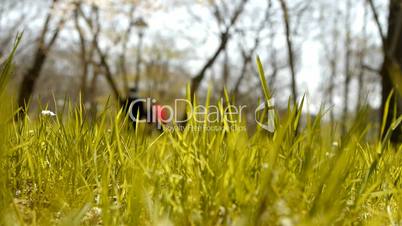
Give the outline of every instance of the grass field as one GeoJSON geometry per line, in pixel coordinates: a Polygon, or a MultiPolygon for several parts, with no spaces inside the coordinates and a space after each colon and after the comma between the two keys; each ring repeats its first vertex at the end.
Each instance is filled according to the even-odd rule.
{"type": "MultiPolygon", "coordinates": [[[[364,110],[350,125],[350,131],[339,139],[331,135],[329,127],[323,124],[320,116],[307,122],[305,126],[299,126],[301,107],[295,108],[289,107],[288,117],[279,121],[275,133],[271,134],[259,129],[252,136],[243,131],[232,131],[229,124],[221,123],[222,131],[196,131],[188,129],[181,131],[166,131],[161,134],[147,135],[140,129],[134,131],[129,128],[127,120],[122,113],[106,110],[92,123],[88,122],[85,111],[79,106],[67,106],[69,114],[53,116],[28,117],[19,121],[13,121],[15,111],[11,100],[4,88],[10,74],[11,59],[4,66],[1,74],[0,143],[0,225],[237,225],[398,225],[402,223],[402,199],[400,175],[402,168],[402,152],[388,142],[391,129],[383,128],[384,140],[366,140],[367,133],[374,126],[366,121],[364,110]]],[[[270,94],[262,75],[262,88],[267,98],[270,94]]],[[[394,125],[399,125],[400,119],[396,119],[394,125]]]]}

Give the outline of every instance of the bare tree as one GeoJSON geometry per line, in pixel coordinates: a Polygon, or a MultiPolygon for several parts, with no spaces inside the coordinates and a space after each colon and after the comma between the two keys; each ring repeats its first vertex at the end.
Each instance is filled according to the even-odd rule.
{"type": "Polygon", "coordinates": [[[34,91],[35,84],[39,77],[48,56],[50,50],[56,41],[63,26],[65,22],[67,14],[67,10],[63,10],[61,17],[56,24],[54,31],[51,31],[51,24],[53,20],[56,20],[53,15],[58,0],[53,0],[48,13],[45,20],[37,45],[34,57],[33,63],[26,73],[23,75],[23,79],[21,85],[18,100],[18,105],[22,110],[21,112],[25,111],[25,108],[34,91]]]}
{"type": "MultiPolygon", "coordinates": [[[[382,91],[381,118],[386,118],[385,129],[389,129],[396,116],[397,116],[402,114],[402,109],[400,104],[401,92],[399,87],[401,83],[402,53],[402,10],[400,2],[395,0],[389,0],[389,10],[387,34],[385,34],[381,25],[378,14],[373,0],[368,0],[375,21],[382,41],[384,60],[380,72],[382,83],[382,91]],[[396,90],[397,91],[391,99],[389,108],[390,112],[388,115],[385,115],[386,102],[392,90],[396,90]]],[[[401,127],[397,127],[394,131],[391,137],[391,142],[398,142],[402,141],[402,131],[401,127]]],[[[384,134],[381,129],[381,135],[386,135],[384,134]]]]}
{"type": "Polygon", "coordinates": [[[87,90],[87,83],[88,75],[89,63],[85,35],[83,29],[80,24],[79,17],[79,10],[80,4],[78,1],[76,4],[76,8],[74,11],[74,24],[79,36],[80,46],[80,56],[81,64],[82,68],[81,83],[80,87],[81,97],[84,103],[85,103],[87,90]]]}
{"type": "MultiPolygon", "coordinates": [[[[329,109],[331,129],[335,122],[334,105],[335,89],[336,85],[335,82],[338,75],[338,71],[339,63],[338,65],[339,57],[339,28],[338,30],[339,14],[340,14],[337,7],[333,10],[332,18],[330,31],[326,30],[327,25],[325,24],[321,24],[322,30],[322,39],[324,48],[323,48],[325,55],[325,59],[328,64],[329,68],[329,75],[328,84],[326,84],[326,88],[325,93],[330,109],[329,109]],[[330,37],[326,38],[326,33],[330,33],[330,37]]],[[[321,15],[321,22],[326,23],[325,18],[322,17],[325,15],[321,15]]],[[[325,4],[322,8],[326,8],[325,4]]],[[[327,15],[324,11],[323,14],[327,15]]]]}
{"type": "Polygon", "coordinates": [[[231,71],[230,70],[230,65],[229,52],[227,48],[224,51],[224,55],[222,71],[223,81],[221,93],[224,94],[224,90],[226,87],[228,83],[228,80],[230,76],[231,71]]]}
{"type": "Polygon", "coordinates": [[[125,32],[123,35],[122,46],[122,51],[119,58],[120,68],[123,77],[124,83],[124,88],[126,95],[128,94],[129,90],[129,82],[127,68],[126,62],[126,58],[128,46],[128,44],[133,28],[135,22],[134,19],[135,6],[133,4],[130,8],[129,15],[128,14],[129,19],[129,23],[125,32]]]}
{"type": "Polygon", "coordinates": [[[348,112],[349,102],[349,98],[350,82],[352,77],[351,72],[351,57],[352,51],[351,46],[352,42],[351,31],[351,0],[347,0],[346,2],[346,6],[345,11],[346,9],[345,24],[345,63],[344,74],[345,78],[344,83],[344,98],[343,103],[344,101],[343,116],[343,121],[342,125],[343,131],[345,134],[347,127],[348,112]]]}
{"type": "Polygon", "coordinates": [[[98,55],[99,61],[97,64],[102,67],[105,77],[112,90],[113,94],[115,98],[120,100],[122,96],[121,96],[116,82],[115,82],[113,73],[108,61],[108,53],[106,49],[106,51],[102,50],[99,44],[99,35],[101,31],[101,27],[99,15],[99,9],[96,5],[92,5],[91,8],[92,16],[90,17],[85,14],[81,7],[79,8],[79,12],[89,28],[91,29],[93,38],[92,43],[93,47],[98,55]]]}
{"type": "MultiPolygon", "coordinates": [[[[271,22],[270,18],[271,14],[272,3],[273,2],[269,1],[263,18],[256,29],[255,34],[253,34],[254,39],[252,47],[247,49],[244,45],[239,44],[239,48],[241,52],[242,61],[242,65],[240,73],[240,75],[237,80],[235,84],[232,92],[235,98],[236,99],[237,99],[239,92],[240,87],[245,77],[246,77],[248,68],[252,62],[252,61],[255,56],[257,50],[260,46],[262,36],[261,34],[264,28],[271,22]]],[[[245,35],[245,31],[241,30],[240,29],[239,33],[241,37],[245,38],[244,35],[245,35]]],[[[273,41],[274,36],[273,38],[271,35],[271,44],[273,41]]],[[[271,48],[271,51],[274,52],[274,48],[271,48]]],[[[275,59],[271,59],[271,61],[275,61],[275,59]]],[[[270,33],[273,34],[273,32],[270,33]]]]}
{"type": "Polygon", "coordinates": [[[364,18],[362,32],[362,37],[360,43],[360,49],[358,54],[359,62],[358,86],[358,98],[356,111],[360,110],[359,109],[363,104],[365,93],[365,70],[365,59],[367,52],[367,22],[368,12],[366,4],[364,4],[364,18]]]}
{"type": "Polygon", "coordinates": [[[286,0],[279,0],[281,7],[283,15],[283,19],[285,30],[286,36],[286,40],[288,55],[289,64],[291,73],[291,83],[292,97],[295,104],[296,102],[298,97],[296,76],[295,63],[295,58],[293,48],[292,38],[290,24],[290,20],[287,3],[286,0]]]}
{"type": "Polygon", "coordinates": [[[233,29],[237,22],[240,16],[244,10],[245,5],[247,4],[248,0],[240,0],[235,9],[232,15],[229,17],[230,19],[228,23],[225,20],[223,16],[224,9],[220,8],[217,1],[213,1],[212,4],[214,16],[219,25],[221,25],[220,38],[219,36],[220,41],[219,45],[213,53],[207,60],[195,77],[192,78],[191,83],[191,98],[193,98],[206,74],[207,70],[212,67],[215,62],[218,58],[221,53],[225,50],[228,42],[232,33],[233,29]]]}

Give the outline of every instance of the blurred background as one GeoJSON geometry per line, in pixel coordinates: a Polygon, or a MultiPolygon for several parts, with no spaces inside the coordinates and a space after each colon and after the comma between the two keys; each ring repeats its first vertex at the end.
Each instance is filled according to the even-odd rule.
{"type": "Polygon", "coordinates": [[[400,4],[400,0],[316,0],[312,1],[296,0],[103,0],[0,0],[0,57],[1,63],[10,50],[18,32],[23,31],[24,35],[16,56],[16,75],[11,84],[22,108],[30,99],[34,110],[38,103],[62,106],[66,98],[77,102],[80,95],[87,109],[95,114],[110,95],[124,100],[132,87],[136,87],[141,97],[153,96],[162,104],[170,104],[174,99],[185,97],[187,84],[191,84],[192,89],[200,98],[205,97],[208,87],[212,88],[213,99],[221,98],[225,86],[238,104],[257,105],[258,97],[262,97],[255,59],[260,56],[266,72],[267,80],[279,107],[286,108],[289,98],[299,100],[306,93],[309,103],[305,113],[316,114],[321,107],[327,111],[326,118],[332,121],[346,121],[354,117],[361,106],[368,106],[373,121],[379,121],[384,100],[395,84],[389,74],[389,65],[400,66],[402,47],[400,4]]]}

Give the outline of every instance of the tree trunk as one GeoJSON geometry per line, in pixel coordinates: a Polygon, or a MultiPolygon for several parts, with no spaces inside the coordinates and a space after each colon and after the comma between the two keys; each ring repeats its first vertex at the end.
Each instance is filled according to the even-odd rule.
{"type": "Polygon", "coordinates": [[[219,46],[216,50],[214,54],[212,56],[203,67],[200,71],[191,81],[191,86],[190,95],[191,99],[195,97],[194,96],[198,89],[208,69],[213,65],[220,54],[221,52],[225,50],[229,37],[229,33],[222,33],[221,36],[221,41],[219,46]]]}
{"type": "Polygon", "coordinates": [[[22,113],[26,110],[26,106],[27,106],[33,93],[36,82],[39,77],[44,64],[46,60],[47,55],[43,47],[39,47],[35,55],[34,62],[30,69],[29,69],[23,77],[19,93],[18,104],[22,109],[21,113],[22,113]]]}
{"type": "Polygon", "coordinates": [[[339,50],[338,46],[339,36],[339,32],[337,28],[338,24],[338,17],[334,15],[332,27],[332,43],[333,43],[331,51],[327,53],[329,55],[330,69],[330,76],[328,89],[327,93],[330,106],[330,118],[331,130],[331,134],[334,134],[335,121],[334,104],[335,106],[334,99],[334,95],[335,95],[334,91],[336,78],[338,74],[338,54],[339,50]]]}
{"type": "MultiPolygon", "coordinates": [[[[381,117],[382,119],[384,116],[384,111],[387,98],[392,90],[396,87],[392,80],[392,72],[391,68],[395,65],[399,66],[399,68],[402,68],[402,47],[401,24],[401,7],[399,2],[394,0],[390,0],[389,8],[388,29],[388,33],[385,39],[384,48],[384,61],[381,69],[382,85],[382,94],[381,117]]],[[[391,100],[389,108],[389,114],[387,115],[386,130],[390,127],[394,117],[393,111],[396,109],[396,116],[400,116],[402,114],[402,110],[399,103],[401,97],[400,93],[396,92],[395,93],[391,100]]],[[[400,125],[393,133],[391,139],[392,142],[402,142],[402,131],[400,125]]]]}
{"type": "Polygon", "coordinates": [[[365,104],[365,83],[364,79],[365,73],[364,63],[366,55],[367,49],[367,38],[368,40],[367,33],[367,20],[368,12],[367,7],[368,6],[364,5],[364,19],[361,45],[359,55],[359,64],[358,87],[358,100],[356,108],[356,112],[359,111],[363,104],[365,104]]]}
{"type": "MultiPolygon", "coordinates": [[[[230,23],[226,26],[225,30],[222,31],[220,35],[220,44],[214,53],[207,61],[196,76],[191,80],[190,97],[193,98],[206,74],[207,70],[212,67],[216,60],[219,56],[221,52],[225,50],[230,37],[231,31],[233,27],[234,27],[243,11],[246,4],[249,0],[241,0],[241,1],[230,19],[230,23]]],[[[215,14],[219,23],[221,23],[222,18],[220,17],[219,10],[215,10],[215,14]]]]}
{"type": "Polygon", "coordinates": [[[95,118],[96,120],[97,110],[96,94],[97,90],[97,81],[99,73],[99,67],[98,65],[94,65],[93,68],[93,74],[90,85],[89,92],[90,113],[90,115],[92,122],[95,118]]]}
{"type": "Polygon", "coordinates": [[[228,80],[230,76],[230,71],[229,60],[228,51],[229,50],[225,49],[224,54],[224,59],[222,71],[223,80],[223,84],[221,88],[222,88],[221,92],[224,97],[224,90],[227,89],[228,81],[228,80]]]}
{"type": "Polygon", "coordinates": [[[283,18],[285,27],[286,36],[286,40],[288,55],[289,64],[291,73],[291,86],[293,102],[296,104],[298,96],[297,90],[295,62],[293,47],[292,39],[291,34],[290,21],[287,4],[285,0],[280,0],[280,2],[283,14],[283,18]]]}
{"type": "Polygon", "coordinates": [[[89,62],[87,59],[87,53],[86,42],[85,38],[84,33],[79,23],[79,13],[78,9],[79,5],[78,4],[77,8],[74,13],[74,20],[75,26],[79,36],[80,46],[80,57],[82,69],[81,81],[80,88],[80,94],[84,104],[86,102],[87,87],[88,71],[89,62]]]}
{"type": "Polygon", "coordinates": [[[42,31],[39,40],[36,52],[34,58],[33,64],[24,76],[21,85],[19,93],[18,102],[20,109],[19,116],[23,116],[24,112],[25,114],[27,105],[31,98],[34,91],[35,83],[39,77],[48,55],[48,53],[56,41],[61,30],[64,25],[65,21],[65,10],[63,13],[60,20],[56,26],[54,31],[51,36],[48,42],[46,42],[46,37],[49,32],[50,24],[53,15],[53,11],[58,0],[53,0],[50,8],[44,23],[42,31]]]}
{"type": "Polygon", "coordinates": [[[122,96],[121,96],[116,83],[113,78],[113,75],[109,65],[107,62],[106,56],[102,51],[100,48],[98,43],[96,43],[96,46],[95,46],[100,58],[100,63],[104,69],[106,79],[109,84],[111,88],[115,98],[118,100],[120,100],[122,96]]]}
{"type": "Polygon", "coordinates": [[[351,41],[352,43],[351,36],[351,20],[350,22],[351,12],[351,0],[348,0],[346,4],[346,8],[345,31],[346,29],[345,46],[346,51],[345,58],[345,69],[344,74],[345,72],[344,93],[344,106],[343,111],[342,130],[344,134],[345,134],[347,130],[348,121],[349,99],[349,95],[351,76],[352,78],[351,71],[350,63],[351,59],[351,41]]]}

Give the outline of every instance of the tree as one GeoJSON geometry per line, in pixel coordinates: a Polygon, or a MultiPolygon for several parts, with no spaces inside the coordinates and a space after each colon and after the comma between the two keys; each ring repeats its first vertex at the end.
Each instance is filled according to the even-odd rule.
{"type": "Polygon", "coordinates": [[[99,58],[98,67],[102,68],[107,81],[111,88],[114,96],[116,99],[120,100],[122,96],[121,95],[114,77],[111,66],[109,65],[108,58],[108,51],[103,50],[100,46],[99,41],[99,35],[101,31],[101,27],[99,13],[99,9],[97,5],[92,4],[91,9],[91,17],[86,15],[81,6],[78,9],[80,14],[85,21],[87,25],[90,29],[92,33],[92,47],[97,53],[99,58]]]}
{"type": "Polygon", "coordinates": [[[240,0],[235,9],[232,15],[227,16],[229,19],[229,21],[226,21],[224,13],[225,11],[225,7],[219,7],[218,1],[212,1],[212,5],[214,17],[221,28],[219,36],[220,41],[218,46],[213,53],[207,60],[196,75],[196,76],[192,78],[191,83],[191,98],[193,98],[195,93],[196,93],[200,86],[202,81],[203,80],[208,69],[213,66],[213,65],[220,55],[226,48],[234,27],[238,20],[244,10],[245,5],[247,4],[248,0],[240,0]]]}
{"type": "Polygon", "coordinates": [[[46,61],[49,52],[56,41],[63,26],[65,22],[67,13],[66,9],[62,11],[62,17],[57,21],[55,26],[54,31],[51,31],[51,25],[53,20],[58,20],[54,17],[54,13],[58,0],[53,0],[46,17],[35,51],[33,63],[26,73],[23,76],[18,99],[18,104],[22,111],[19,112],[25,112],[27,105],[33,93],[36,81],[37,81],[41,73],[43,67],[46,61]]]}
{"type": "MultiPolygon", "coordinates": [[[[236,100],[237,100],[239,94],[239,90],[242,83],[247,73],[248,69],[254,58],[256,54],[257,50],[260,46],[262,37],[262,33],[264,29],[267,25],[273,25],[269,23],[272,22],[270,18],[272,13],[271,10],[272,6],[271,2],[269,2],[265,11],[264,16],[256,28],[256,30],[253,34],[254,39],[251,48],[248,48],[244,45],[242,45],[242,40],[239,43],[239,48],[241,53],[242,63],[240,74],[234,86],[232,93],[236,100]]],[[[241,30],[239,32],[241,37],[245,40],[245,31],[241,30]]],[[[274,37],[271,35],[271,44],[273,41],[274,37]]],[[[272,57],[271,62],[275,61],[274,57],[272,57]]],[[[274,52],[274,48],[271,48],[271,51],[274,52]]],[[[273,32],[270,33],[273,34],[273,32]]]]}
{"type": "Polygon", "coordinates": [[[345,9],[346,13],[345,22],[345,55],[344,74],[345,78],[344,83],[344,94],[343,92],[344,97],[343,118],[342,123],[343,133],[345,133],[347,129],[347,124],[349,105],[349,100],[350,82],[352,77],[351,70],[351,64],[352,50],[351,43],[352,45],[351,28],[351,0],[347,0],[345,9]]]}
{"type": "Polygon", "coordinates": [[[285,30],[286,36],[286,40],[288,55],[289,64],[291,73],[291,86],[293,102],[296,103],[298,97],[297,90],[296,72],[295,67],[295,58],[293,48],[292,38],[291,35],[290,20],[287,3],[286,0],[279,0],[280,2],[281,7],[283,15],[283,19],[285,30]]]}
{"type": "Polygon", "coordinates": [[[356,108],[356,111],[359,111],[360,107],[363,105],[365,96],[365,76],[366,72],[365,67],[365,59],[367,52],[367,19],[368,13],[367,6],[368,5],[364,4],[364,19],[362,31],[362,36],[360,42],[359,52],[358,55],[359,64],[358,83],[358,100],[356,108]]]}
{"type": "MultiPolygon", "coordinates": [[[[74,11],[74,24],[79,36],[80,50],[80,58],[82,69],[81,81],[80,88],[81,97],[84,103],[86,102],[88,72],[89,68],[90,60],[89,61],[88,57],[94,54],[88,54],[88,52],[85,35],[83,29],[80,24],[80,20],[79,11],[80,4],[78,1],[76,4],[76,8],[74,11]]],[[[92,52],[92,47],[91,50],[88,50],[92,52]]]]}
{"type": "MultiPolygon", "coordinates": [[[[132,32],[135,22],[134,14],[136,7],[135,9],[134,3],[130,8],[130,10],[128,14],[129,20],[129,22],[127,28],[124,33],[122,39],[122,50],[120,54],[119,61],[121,74],[123,75],[124,83],[124,88],[126,95],[128,94],[129,90],[129,83],[127,67],[126,62],[127,62],[126,55],[127,57],[128,43],[131,36],[132,32]]],[[[137,58],[139,58],[138,54],[137,53],[137,58]]],[[[136,76],[138,77],[137,79],[139,79],[137,74],[136,76]]],[[[137,50],[140,51],[142,50],[137,50]]]]}
{"type": "MultiPolygon", "coordinates": [[[[383,31],[375,5],[373,0],[368,0],[375,21],[377,26],[382,43],[384,59],[380,72],[382,83],[381,81],[382,89],[381,114],[381,118],[386,118],[385,129],[390,128],[392,123],[396,117],[402,115],[401,99],[401,92],[400,88],[401,82],[402,54],[402,11],[400,2],[395,0],[390,0],[389,3],[388,29],[386,36],[383,31]],[[392,95],[389,108],[390,112],[387,116],[385,110],[388,97],[393,90],[397,91],[392,95]]],[[[402,142],[402,130],[400,125],[392,134],[391,141],[394,142],[402,142]]],[[[385,136],[385,133],[381,131],[381,135],[385,136]]]]}
{"type": "Polygon", "coordinates": [[[330,107],[329,112],[331,128],[331,133],[333,133],[333,128],[335,121],[334,105],[335,105],[334,99],[335,95],[335,90],[336,86],[335,82],[338,75],[339,59],[339,30],[338,26],[340,13],[335,2],[334,8],[331,8],[327,5],[322,5],[321,10],[322,14],[320,16],[321,37],[323,45],[324,58],[326,63],[328,66],[328,80],[322,85],[326,85],[325,95],[328,103],[330,107]],[[327,22],[324,17],[326,15],[330,15],[329,19],[333,21],[327,21],[331,24],[328,27],[327,22]],[[327,11],[323,11],[328,8],[332,12],[331,14],[327,11]]]}

